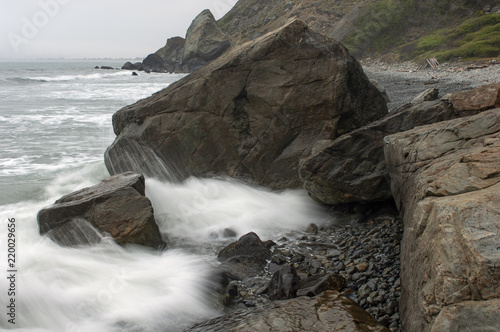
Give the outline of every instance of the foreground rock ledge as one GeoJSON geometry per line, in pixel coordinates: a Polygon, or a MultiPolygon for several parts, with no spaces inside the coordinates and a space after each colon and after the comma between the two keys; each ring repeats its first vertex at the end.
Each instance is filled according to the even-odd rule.
{"type": "Polygon", "coordinates": [[[421,127],[385,138],[385,155],[396,203],[404,215],[404,233],[401,252],[401,281],[402,289],[400,307],[403,331],[493,331],[499,329],[500,305],[500,109],[495,109],[472,116],[421,127]]]}
{"type": "Polygon", "coordinates": [[[39,211],[37,217],[40,234],[48,234],[50,238],[61,245],[69,246],[90,244],[99,242],[102,235],[107,234],[111,235],[118,244],[122,245],[133,243],[158,248],[163,248],[165,244],[154,218],[152,204],[145,195],[145,181],[142,175],[130,173],[125,173],[103,180],[100,184],[63,196],[52,205],[39,211]]]}
{"type": "Polygon", "coordinates": [[[368,331],[388,332],[389,330],[380,324],[360,307],[352,301],[335,291],[328,291],[315,298],[304,297],[283,301],[277,301],[260,308],[246,310],[201,323],[186,331],[236,331],[241,332],[290,331],[302,332],[322,331],[341,331],[345,332],[368,331]]]}
{"type": "Polygon", "coordinates": [[[314,143],[319,140],[332,139],[382,117],[388,112],[384,97],[369,81],[359,64],[342,45],[335,41],[312,31],[302,21],[294,21],[281,28],[244,45],[231,49],[203,68],[150,97],[120,110],[113,117],[113,125],[117,138],[105,153],[106,165],[111,174],[132,171],[160,178],[198,176],[218,174],[242,178],[276,189],[303,187],[297,171],[300,159],[308,156],[314,143]],[[169,175],[164,165],[174,173],[169,175]]]}

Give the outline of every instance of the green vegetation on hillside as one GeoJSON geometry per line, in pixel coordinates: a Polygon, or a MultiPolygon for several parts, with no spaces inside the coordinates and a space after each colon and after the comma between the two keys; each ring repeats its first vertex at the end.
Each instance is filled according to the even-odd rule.
{"type": "Polygon", "coordinates": [[[452,60],[456,58],[472,59],[476,58],[495,57],[500,55],[500,14],[490,14],[470,19],[465,21],[456,28],[441,29],[427,36],[402,46],[399,48],[400,58],[404,60],[411,59],[417,59],[419,60],[431,57],[435,57],[441,61],[452,60]]]}
{"type": "MultiPolygon", "coordinates": [[[[407,48],[402,49],[408,57],[419,56],[425,57],[423,53],[433,51],[444,42],[456,41],[457,37],[453,35],[440,40],[443,33],[454,29],[438,30],[460,24],[466,19],[478,14],[481,7],[480,1],[459,0],[455,1],[443,0],[382,0],[362,7],[362,11],[357,19],[351,32],[344,41],[345,46],[356,56],[381,56],[395,51],[397,47],[406,44],[407,48]],[[429,39],[416,39],[427,35],[429,39]],[[412,53],[416,49],[421,50],[414,54],[412,53]],[[410,55],[406,50],[411,49],[410,55]],[[418,41],[418,48],[414,43],[418,41]]],[[[488,26],[492,25],[486,22],[482,23],[479,17],[478,21],[474,19],[455,32],[468,38],[463,40],[462,53],[468,57],[475,56],[471,49],[478,48],[477,54],[489,54],[494,53],[494,43],[498,44],[498,31],[479,31],[478,26],[488,26]],[[468,36],[469,33],[478,32],[477,36],[468,36]]],[[[454,57],[451,53],[446,57],[454,57]]],[[[497,15],[486,15],[485,17],[497,15]]],[[[447,49],[443,47],[443,52],[447,49]]]]}

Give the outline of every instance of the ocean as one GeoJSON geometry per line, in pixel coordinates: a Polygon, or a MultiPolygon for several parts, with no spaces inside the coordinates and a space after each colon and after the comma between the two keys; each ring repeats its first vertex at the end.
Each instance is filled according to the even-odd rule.
{"type": "Polygon", "coordinates": [[[134,77],[129,70],[95,70],[94,66],[120,67],[124,60],[89,61],[0,61],[0,330],[81,332],[88,331],[180,331],[193,324],[222,314],[212,290],[212,272],[218,251],[233,240],[218,236],[228,227],[241,236],[253,230],[264,240],[292,234],[313,222],[320,223],[325,220],[322,210],[302,190],[274,192],[227,178],[202,179],[193,177],[181,182],[161,182],[155,179],[146,179],[146,194],[152,202],[160,229],[168,238],[168,249],[160,252],[139,246],[120,247],[106,237],[100,245],[75,248],[61,247],[39,233],[36,218],[37,212],[63,195],[95,184],[109,176],[103,161],[103,154],[114,138],[111,120],[112,114],[122,107],[146,97],[185,76],[181,74],[140,73],[134,77]]]}

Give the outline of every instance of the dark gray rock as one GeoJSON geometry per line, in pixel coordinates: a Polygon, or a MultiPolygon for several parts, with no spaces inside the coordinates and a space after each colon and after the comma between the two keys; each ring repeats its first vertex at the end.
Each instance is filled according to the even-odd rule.
{"type": "Polygon", "coordinates": [[[134,64],[130,62],[126,62],[121,68],[121,69],[126,70],[140,70],[142,63],[140,62],[134,63],[134,64]]]}
{"type": "Polygon", "coordinates": [[[261,240],[256,233],[251,232],[241,237],[237,241],[232,243],[220,251],[217,257],[219,261],[223,262],[228,260],[236,256],[252,256],[265,263],[272,256],[271,252],[261,240]]]}
{"type": "Polygon", "coordinates": [[[286,264],[277,271],[273,276],[264,293],[267,294],[270,300],[284,300],[294,298],[297,296],[297,290],[301,279],[297,274],[293,264],[286,264]]]}
{"type": "Polygon", "coordinates": [[[139,70],[145,71],[148,72],[159,72],[161,73],[166,71],[166,68],[165,63],[162,58],[158,55],[153,53],[153,54],[148,55],[143,61],[139,70]]]}
{"type": "Polygon", "coordinates": [[[39,211],[37,217],[40,234],[50,233],[50,237],[61,245],[77,245],[95,243],[97,238],[90,228],[90,224],[102,234],[110,234],[116,242],[122,245],[133,243],[158,248],[163,248],[165,244],[154,218],[153,209],[149,200],[145,195],[145,184],[143,175],[129,173],[125,173],[103,180],[100,184],[63,196],[52,205],[39,211]]]}
{"type": "Polygon", "coordinates": [[[324,274],[322,275],[318,275],[302,280],[298,286],[297,296],[310,296],[310,297],[318,295],[323,292],[327,290],[334,290],[339,291],[343,289],[345,284],[345,280],[342,276],[334,274],[324,274]]]}
{"type": "Polygon", "coordinates": [[[242,280],[249,277],[253,277],[263,273],[265,266],[265,262],[258,258],[254,256],[250,255],[237,255],[226,260],[219,266],[219,270],[222,272],[223,280],[242,280]]]}

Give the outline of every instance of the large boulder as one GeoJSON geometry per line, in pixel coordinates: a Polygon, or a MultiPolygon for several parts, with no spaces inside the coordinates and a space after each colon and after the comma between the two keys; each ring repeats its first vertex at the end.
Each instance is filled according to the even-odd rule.
{"type": "Polygon", "coordinates": [[[121,69],[128,70],[139,70],[141,67],[142,63],[140,62],[133,63],[129,62],[126,62],[121,68],[121,69]]]}
{"type": "Polygon", "coordinates": [[[365,311],[351,300],[334,291],[329,291],[316,298],[302,297],[284,301],[277,301],[266,305],[262,307],[236,312],[198,324],[187,331],[203,331],[252,332],[257,331],[261,332],[274,331],[318,332],[328,331],[359,332],[363,331],[382,332],[389,332],[387,328],[381,325],[365,311]]]}
{"type": "Polygon", "coordinates": [[[229,38],[221,31],[213,15],[207,8],[199,14],[192,22],[186,33],[186,38],[184,47],[183,60],[184,68],[191,72],[197,70],[207,63],[213,60],[219,56],[230,47],[230,43],[229,38]]]}
{"type": "Polygon", "coordinates": [[[129,173],[125,173],[103,180],[100,184],[63,196],[52,205],[39,211],[37,218],[40,234],[46,234],[57,243],[68,246],[94,243],[99,242],[100,236],[110,234],[117,243],[123,245],[130,243],[138,244],[160,249],[164,247],[165,243],[154,218],[152,204],[145,195],[145,184],[143,175],[129,173]]]}
{"type": "Polygon", "coordinates": [[[401,251],[401,283],[402,287],[400,307],[403,331],[458,331],[467,330],[488,331],[498,330],[500,313],[500,110],[496,108],[476,115],[420,127],[409,131],[385,137],[385,154],[395,200],[404,217],[404,234],[401,251]]]}
{"type": "Polygon", "coordinates": [[[384,145],[383,138],[394,133],[405,131],[424,125],[471,115],[494,107],[500,93],[500,84],[492,84],[475,89],[451,94],[440,100],[426,101],[434,98],[437,94],[434,89],[428,91],[414,102],[403,106],[389,113],[382,119],[346,134],[334,140],[318,141],[313,148],[313,152],[311,156],[301,162],[299,173],[305,188],[312,197],[319,201],[329,204],[363,203],[388,200],[392,199],[392,194],[389,184],[383,149],[384,145]],[[425,97],[432,94],[431,98],[425,97]]]}
{"type": "Polygon", "coordinates": [[[454,108],[462,112],[470,112],[474,113],[479,110],[481,111],[500,107],[500,83],[494,83],[479,87],[475,89],[458,92],[446,96],[451,102],[453,104],[454,108]]]}
{"type": "Polygon", "coordinates": [[[106,165],[111,174],[132,170],[149,176],[186,178],[191,175],[201,176],[219,174],[248,179],[262,185],[280,189],[303,187],[297,172],[299,159],[309,156],[315,141],[335,138],[387,115],[387,108],[383,96],[369,81],[359,64],[342,45],[311,30],[302,21],[294,21],[275,31],[227,52],[203,68],[150,97],[122,109],[113,115],[113,125],[117,138],[105,153],[106,165]]]}
{"type": "Polygon", "coordinates": [[[166,71],[171,72],[182,72],[182,67],[184,52],[185,39],[181,37],[174,37],[168,39],[165,46],[156,51],[155,54],[159,56],[163,59],[164,66],[166,71]]]}
{"type": "Polygon", "coordinates": [[[141,67],[138,69],[148,72],[161,72],[159,73],[165,72],[166,68],[164,60],[158,55],[154,53],[149,55],[143,60],[141,67]]]}

